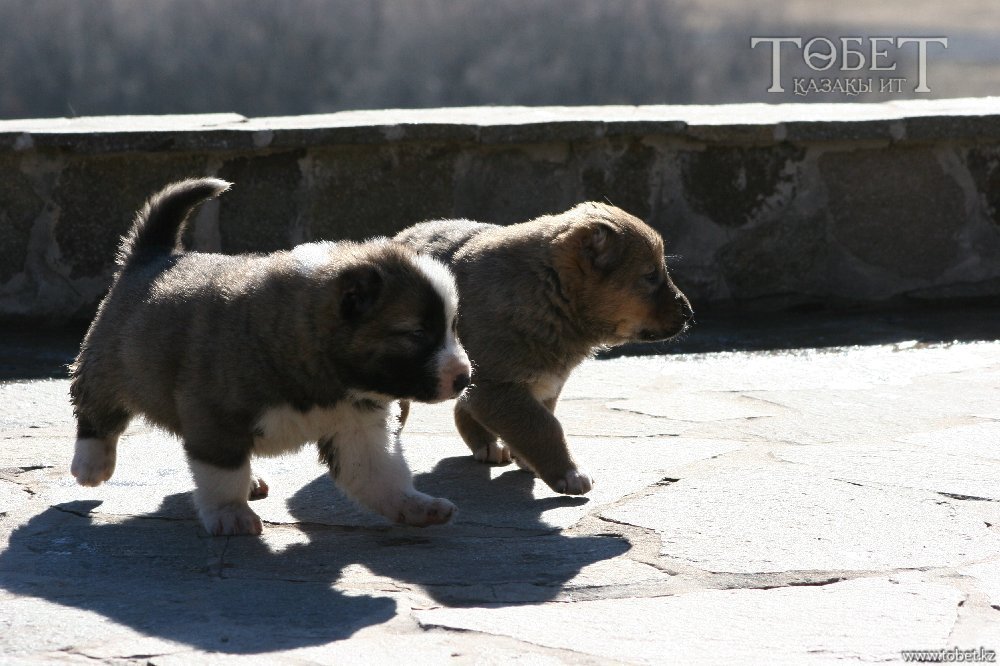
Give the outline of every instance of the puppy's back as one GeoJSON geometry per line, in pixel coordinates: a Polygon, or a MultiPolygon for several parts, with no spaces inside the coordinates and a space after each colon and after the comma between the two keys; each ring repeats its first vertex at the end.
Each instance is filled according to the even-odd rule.
{"type": "Polygon", "coordinates": [[[473,238],[486,231],[498,228],[498,225],[472,221],[465,219],[439,220],[421,223],[406,229],[395,236],[394,240],[408,245],[422,254],[428,254],[441,261],[450,264],[458,251],[473,238]]]}

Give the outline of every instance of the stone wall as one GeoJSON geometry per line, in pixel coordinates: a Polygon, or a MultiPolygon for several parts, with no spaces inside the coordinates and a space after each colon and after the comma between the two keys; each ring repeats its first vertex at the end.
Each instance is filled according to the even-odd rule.
{"type": "Polygon", "coordinates": [[[189,235],[196,249],[230,252],[275,250],[309,240],[384,236],[415,222],[435,217],[464,217],[507,223],[565,209],[584,199],[607,200],[648,220],[664,235],[676,278],[698,308],[725,307],[779,308],[808,304],[853,304],[905,299],[935,300],[1000,297],[1000,98],[859,105],[750,105],[666,107],[494,108],[353,112],[316,116],[247,119],[237,115],[88,118],[0,122],[0,318],[41,317],[57,320],[90,316],[109,281],[117,240],[146,196],[173,179],[211,173],[235,182],[233,190],[201,210],[189,235]]]}

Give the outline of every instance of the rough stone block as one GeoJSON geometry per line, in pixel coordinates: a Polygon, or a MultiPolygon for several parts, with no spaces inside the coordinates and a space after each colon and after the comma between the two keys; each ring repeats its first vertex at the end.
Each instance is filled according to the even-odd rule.
{"type": "Polygon", "coordinates": [[[455,155],[451,149],[434,144],[400,144],[391,146],[342,146],[310,151],[307,167],[310,191],[303,209],[311,239],[366,239],[376,236],[391,236],[407,226],[424,220],[453,216],[452,189],[455,155]]]}
{"type": "Polygon", "coordinates": [[[454,190],[455,216],[497,223],[513,223],[520,222],[545,214],[562,212],[584,199],[580,184],[579,166],[573,157],[571,146],[565,143],[540,143],[538,144],[495,147],[491,146],[466,152],[461,156],[455,176],[454,190]]]}
{"type": "Polygon", "coordinates": [[[34,190],[29,180],[19,169],[20,162],[9,155],[0,155],[0,285],[23,270],[28,252],[31,230],[35,220],[44,208],[45,202],[34,190]]]}
{"type": "Polygon", "coordinates": [[[714,305],[777,309],[805,302],[868,303],[885,299],[989,298],[998,294],[1000,275],[1000,152],[996,139],[1000,107],[994,99],[851,104],[421,109],[341,112],[327,115],[249,119],[234,115],[51,119],[0,121],[0,174],[12,174],[0,183],[0,317],[39,316],[67,318],[90,313],[109,276],[118,239],[145,198],[171,180],[211,172],[236,182],[233,191],[204,209],[186,240],[199,249],[230,252],[272,251],[310,240],[390,236],[410,224],[439,217],[466,217],[509,224],[564,210],[584,200],[606,200],[646,220],[664,235],[675,278],[700,310],[714,305]]]}
{"type": "Polygon", "coordinates": [[[770,147],[753,147],[709,146],[700,151],[688,151],[680,154],[681,174],[686,197],[692,209],[704,215],[717,224],[737,228],[750,224],[764,211],[773,212],[794,196],[794,165],[805,157],[803,149],[787,144],[770,147]]]}
{"type": "Polygon", "coordinates": [[[958,183],[947,174],[931,150],[894,148],[887,150],[865,150],[826,153],[819,158],[819,168],[827,187],[829,204],[834,221],[833,234],[837,241],[856,257],[895,276],[932,280],[963,259],[960,236],[965,225],[965,195],[958,183]]]}
{"type": "Polygon", "coordinates": [[[233,182],[233,187],[220,198],[219,226],[222,248],[225,253],[268,252],[293,247],[295,229],[299,221],[299,207],[298,190],[302,177],[299,161],[304,155],[303,150],[261,156],[247,155],[226,161],[219,173],[220,178],[233,182]]]}
{"type": "Polygon", "coordinates": [[[968,169],[975,183],[978,194],[985,206],[990,221],[1000,230],[1000,147],[994,146],[977,146],[968,151],[965,162],[968,169]]]}
{"type": "Polygon", "coordinates": [[[59,177],[58,184],[51,196],[52,203],[59,209],[55,234],[62,260],[69,268],[70,278],[110,275],[121,235],[129,228],[135,213],[149,196],[171,182],[188,177],[205,175],[205,158],[195,155],[169,156],[142,153],[107,156],[71,158],[59,177]]]}
{"type": "Polygon", "coordinates": [[[718,264],[733,298],[740,301],[770,297],[794,295],[801,300],[831,290],[835,279],[830,264],[830,248],[825,214],[818,214],[805,219],[783,216],[747,230],[737,236],[720,250],[718,264]]]}
{"type": "Polygon", "coordinates": [[[581,174],[583,198],[596,201],[608,201],[636,216],[656,224],[660,220],[650,220],[652,197],[654,193],[653,179],[658,156],[656,149],[638,139],[602,142],[588,147],[574,146],[574,150],[583,154],[584,165],[581,174]]]}

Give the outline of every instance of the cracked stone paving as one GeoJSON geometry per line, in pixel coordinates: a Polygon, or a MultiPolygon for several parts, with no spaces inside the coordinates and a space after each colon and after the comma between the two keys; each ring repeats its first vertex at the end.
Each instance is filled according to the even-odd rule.
{"type": "MultiPolygon", "coordinates": [[[[453,429],[449,404],[413,407],[403,447],[420,489],[455,501],[460,513],[451,525],[422,529],[393,526],[350,505],[325,476],[313,449],[254,465],[271,487],[270,496],[253,504],[266,525],[263,537],[209,538],[199,526],[190,500],[192,484],[178,441],[139,422],[122,437],[116,474],[103,488],[81,488],[68,475],[74,433],[65,377],[15,368],[0,387],[0,662],[105,661],[167,664],[261,656],[274,663],[379,663],[404,656],[410,662],[649,663],[809,663],[899,661],[904,649],[1000,647],[1000,341],[885,337],[862,344],[764,351],[700,351],[589,360],[571,378],[557,410],[579,464],[593,474],[597,486],[585,497],[559,496],[515,466],[491,467],[475,463],[453,429]]],[[[64,358],[62,343],[43,339],[32,347],[36,366],[64,358]]]]}

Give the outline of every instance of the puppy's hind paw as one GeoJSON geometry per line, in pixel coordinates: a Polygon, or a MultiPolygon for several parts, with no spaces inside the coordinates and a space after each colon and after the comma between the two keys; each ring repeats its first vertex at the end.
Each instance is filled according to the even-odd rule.
{"type": "Polygon", "coordinates": [[[550,484],[550,487],[557,492],[569,495],[582,495],[588,493],[592,488],[594,483],[592,477],[587,473],[576,469],[569,471],[561,478],[550,484]]]}
{"type": "Polygon", "coordinates": [[[249,507],[246,503],[237,503],[200,511],[204,528],[213,536],[256,535],[262,534],[262,523],[259,517],[249,507]]]}
{"type": "Polygon", "coordinates": [[[478,449],[473,453],[475,460],[483,463],[499,465],[506,465],[512,463],[512,455],[509,447],[497,441],[494,441],[478,449]]]}
{"type": "Polygon", "coordinates": [[[456,506],[444,498],[434,498],[419,492],[405,496],[394,518],[397,523],[413,526],[422,527],[439,524],[448,523],[457,512],[456,506]]]}
{"type": "Polygon", "coordinates": [[[116,461],[116,442],[104,439],[92,438],[80,438],[76,440],[74,457],[71,466],[71,473],[80,485],[87,486],[97,486],[108,480],[114,472],[116,461]]]}
{"type": "Polygon", "coordinates": [[[248,499],[251,501],[267,498],[269,491],[269,487],[265,481],[261,478],[256,476],[253,479],[248,499]]]}

